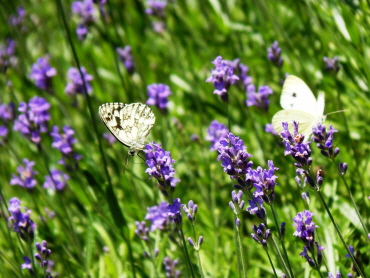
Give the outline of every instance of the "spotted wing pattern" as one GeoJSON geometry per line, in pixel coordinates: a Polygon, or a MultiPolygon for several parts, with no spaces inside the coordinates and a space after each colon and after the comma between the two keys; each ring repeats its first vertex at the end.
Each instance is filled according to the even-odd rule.
{"type": "Polygon", "coordinates": [[[99,114],[102,120],[110,131],[121,143],[130,148],[129,154],[133,155],[144,149],[146,140],[155,122],[155,116],[151,110],[147,105],[139,103],[126,104],[122,103],[107,103],[99,106],[99,114]]]}

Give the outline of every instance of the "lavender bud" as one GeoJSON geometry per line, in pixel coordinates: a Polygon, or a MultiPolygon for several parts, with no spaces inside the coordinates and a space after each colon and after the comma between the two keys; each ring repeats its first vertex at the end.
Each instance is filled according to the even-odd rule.
{"type": "Polygon", "coordinates": [[[245,202],[246,201],[242,200],[239,205],[239,208],[242,209],[244,208],[245,202]]]}
{"type": "Polygon", "coordinates": [[[143,254],[145,258],[150,258],[150,255],[145,251],[144,250],[143,254]]]}
{"type": "Polygon", "coordinates": [[[286,223],[284,222],[282,222],[281,224],[280,235],[281,233],[281,238],[282,240],[285,236],[285,231],[286,231],[285,227],[286,223]]]}
{"type": "Polygon", "coordinates": [[[240,227],[241,222],[239,218],[237,218],[236,217],[235,222],[237,228],[240,227]]]}
{"type": "Polygon", "coordinates": [[[154,254],[154,257],[157,257],[159,253],[159,249],[157,248],[155,248],[154,252],[153,256],[154,254]]]}
{"type": "Polygon", "coordinates": [[[203,241],[203,236],[200,236],[198,239],[198,247],[200,247],[202,245],[203,241]]]}
{"type": "Polygon", "coordinates": [[[193,248],[195,244],[194,243],[191,237],[187,237],[189,238],[187,239],[189,244],[190,244],[193,248]]]}
{"type": "Polygon", "coordinates": [[[348,167],[347,163],[339,163],[339,171],[341,176],[344,176],[346,173],[348,167]]]}
{"type": "Polygon", "coordinates": [[[305,200],[308,206],[310,203],[310,197],[309,192],[303,192],[301,195],[304,201],[305,200]]]}

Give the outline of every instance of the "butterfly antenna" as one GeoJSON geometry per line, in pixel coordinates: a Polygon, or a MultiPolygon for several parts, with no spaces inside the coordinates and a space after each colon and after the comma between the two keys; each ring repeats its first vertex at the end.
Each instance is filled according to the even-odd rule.
{"type": "Polygon", "coordinates": [[[331,112],[325,115],[326,116],[332,114],[343,112],[349,111],[347,110],[338,110],[340,111],[331,112]]]}
{"type": "Polygon", "coordinates": [[[123,173],[125,174],[126,167],[129,166],[128,163],[129,156],[127,153],[126,157],[126,161],[125,164],[123,168],[123,173]]]}
{"type": "Polygon", "coordinates": [[[146,159],[141,156],[139,152],[137,155],[138,156],[145,162],[146,162],[146,159]]]}

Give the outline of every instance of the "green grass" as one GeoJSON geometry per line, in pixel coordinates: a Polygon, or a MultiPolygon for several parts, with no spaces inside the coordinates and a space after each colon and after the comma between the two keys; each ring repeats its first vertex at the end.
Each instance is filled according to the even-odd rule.
{"type": "MultiPolygon", "coordinates": [[[[310,205],[306,205],[300,195],[302,191],[295,182],[295,169],[292,158],[284,155],[280,140],[263,130],[280,107],[281,81],[287,73],[301,77],[315,93],[324,91],[326,100],[325,113],[347,110],[327,116],[326,126],[333,125],[339,132],[334,135],[335,145],[341,149],[336,162],[348,162],[348,171],[345,177],[365,224],[369,228],[369,119],[369,9],[367,1],[267,1],[177,0],[167,4],[165,21],[167,30],[160,35],[152,30],[152,18],[145,13],[146,1],[127,1],[109,0],[105,7],[109,16],[105,22],[98,13],[85,41],[78,41],[75,31],[79,18],[71,12],[72,1],[30,1],[5,2],[1,8],[0,45],[9,37],[16,39],[18,64],[0,75],[0,103],[14,103],[16,107],[34,96],[41,96],[51,103],[49,127],[69,125],[75,130],[75,151],[82,156],[78,170],[71,172],[66,190],[62,193],[45,190],[42,185],[48,173],[44,159],[34,144],[12,129],[10,122],[6,145],[0,146],[0,187],[3,198],[0,203],[0,277],[28,277],[28,272],[20,269],[24,256],[31,256],[27,243],[9,228],[7,206],[11,197],[17,197],[31,211],[31,218],[37,225],[34,243],[47,240],[54,266],[53,272],[62,277],[134,277],[156,277],[153,264],[142,255],[148,248],[135,234],[135,221],[143,221],[148,208],[167,200],[157,186],[157,182],[145,173],[146,165],[138,156],[129,159],[129,165],[124,169],[128,149],[119,143],[109,146],[102,138],[102,134],[108,131],[98,116],[98,106],[108,102],[146,102],[147,86],[154,83],[164,83],[172,89],[167,115],[153,106],[156,122],[148,139],[162,144],[175,160],[176,177],[181,179],[172,195],[186,205],[192,199],[199,207],[195,227],[197,235],[205,238],[199,252],[205,277],[242,277],[235,240],[234,214],[229,207],[234,182],[223,171],[216,153],[209,150],[210,143],[205,140],[208,127],[213,119],[230,126],[231,131],[244,141],[255,167],[267,167],[267,160],[272,160],[278,168],[274,207],[279,222],[286,222],[285,246],[295,277],[327,277],[327,272],[335,273],[340,270],[343,276],[351,272],[351,260],[345,258],[345,250],[317,194],[307,186],[304,190],[310,192],[310,205]],[[227,60],[239,59],[248,66],[255,86],[268,85],[273,89],[268,112],[245,106],[246,93],[235,85],[229,89],[229,112],[218,96],[213,94],[214,86],[206,81],[213,66],[212,62],[218,54],[227,60]],[[293,217],[305,209],[312,211],[317,226],[316,239],[324,248],[324,260],[319,273],[311,269],[305,259],[299,256],[304,244],[294,236],[293,217]],[[92,96],[81,95],[71,98],[64,93],[68,68],[77,66],[76,59],[94,78],[92,96]],[[29,77],[32,64],[45,54],[50,54],[50,63],[59,73],[53,78],[54,94],[50,95],[36,87],[29,77]],[[18,186],[10,186],[9,181],[24,158],[35,161],[37,185],[32,193],[18,186]],[[116,48],[131,45],[136,68],[135,75],[129,75],[117,57],[116,48]],[[280,71],[267,59],[267,49],[275,40],[279,42],[284,63],[280,71]],[[19,4],[27,11],[23,30],[9,26],[6,22],[19,4]],[[336,76],[324,72],[323,56],[331,57],[338,56],[341,68],[336,76]],[[45,208],[55,212],[57,216],[44,222],[39,217],[46,217],[45,208]],[[200,136],[198,143],[191,140],[192,133],[200,136]],[[64,11],[65,27],[59,6],[61,2],[64,11]],[[103,252],[104,245],[110,249],[108,253],[103,252]]],[[[321,192],[348,245],[352,246],[362,254],[363,273],[369,277],[369,239],[359,221],[344,182],[338,175],[336,165],[321,155],[315,144],[311,144],[314,172],[321,168],[325,174],[321,192]]],[[[239,216],[242,224],[240,231],[248,277],[274,277],[266,252],[251,237],[252,225],[259,225],[261,220],[245,211],[239,216]]],[[[177,267],[184,277],[191,277],[178,233],[173,225],[168,231],[155,231],[150,234],[152,246],[160,250],[154,264],[159,277],[164,277],[163,258],[179,259],[177,267]]],[[[58,164],[60,152],[51,147],[52,140],[46,132],[41,142],[49,168],[64,169],[58,164]]],[[[273,244],[269,242],[269,253],[278,276],[285,271],[273,244]]],[[[189,255],[196,277],[199,277],[197,252],[188,244],[189,255]]],[[[183,213],[183,230],[186,238],[194,236],[190,223],[183,213]]],[[[268,223],[274,237],[278,236],[270,208],[266,206],[268,223]]],[[[37,266],[39,278],[43,276],[37,266]]]]}

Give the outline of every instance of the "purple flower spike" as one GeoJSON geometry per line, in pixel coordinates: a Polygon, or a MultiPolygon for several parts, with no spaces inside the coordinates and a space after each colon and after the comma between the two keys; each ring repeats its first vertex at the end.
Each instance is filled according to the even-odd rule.
{"type": "Polygon", "coordinates": [[[274,167],[273,161],[269,160],[268,163],[268,169],[263,169],[262,167],[258,166],[256,170],[251,170],[250,173],[250,178],[253,182],[253,184],[256,190],[255,189],[254,196],[257,197],[261,197],[266,204],[271,204],[273,201],[275,196],[274,191],[275,185],[278,185],[275,180],[278,178],[275,174],[274,176],[274,171],[279,169],[276,167],[274,167]]]}
{"type": "Polygon", "coordinates": [[[133,74],[135,70],[135,66],[133,58],[131,51],[131,47],[127,45],[123,48],[117,48],[116,50],[122,63],[123,63],[129,74],[133,74]]]}
{"type": "Polygon", "coordinates": [[[299,237],[304,243],[308,248],[309,251],[313,250],[315,237],[314,232],[316,228],[318,228],[312,220],[312,218],[314,214],[307,210],[298,213],[296,217],[293,219],[296,230],[293,234],[295,236],[299,237]]]}
{"type": "Polygon", "coordinates": [[[170,219],[168,213],[168,203],[166,202],[162,202],[157,206],[149,207],[147,208],[148,212],[145,217],[145,219],[151,221],[151,225],[150,230],[153,231],[157,229],[164,230],[168,227],[170,219]]]}
{"type": "Polygon", "coordinates": [[[184,205],[183,206],[183,211],[186,213],[187,217],[192,224],[194,224],[196,215],[197,214],[198,206],[199,205],[194,204],[194,203],[191,199],[188,203],[188,206],[184,205]]]}
{"type": "Polygon", "coordinates": [[[252,77],[251,77],[248,75],[249,67],[241,63],[239,58],[238,58],[231,61],[227,61],[228,65],[232,68],[234,73],[239,77],[239,81],[241,82],[244,89],[246,90],[248,86],[248,85],[252,83],[252,77]]]}
{"type": "Polygon", "coordinates": [[[252,237],[257,243],[262,245],[264,247],[262,248],[267,248],[267,243],[269,238],[271,234],[270,229],[266,229],[265,225],[262,222],[259,226],[253,225],[254,234],[253,232],[251,235],[252,237]]]}
{"type": "Polygon", "coordinates": [[[145,172],[151,176],[158,180],[159,184],[163,190],[168,190],[172,187],[174,187],[179,180],[174,177],[175,173],[175,169],[174,169],[172,164],[175,162],[168,151],[164,151],[161,147],[161,144],[157,144],[154,142],[146,145],[144,151],[146,154],[146,163],[148,167],[145,172]]]}
{"type": "Polygon", "coordinates": [[[340,66],[339,61],[337,56],[335,56],[335,57],[331,59],[327,57],[324,57],[323,59],[325,66],[325,70],[330,73],[334,73],[332,74],[336,75],[340,68],[340,66]]]}
{"type": "Polygon", "coordinates": [[[215,94],[220,95],[222,100],[227,101],[228,101],[227,92],[230,86],[236,82],[239,78],[238,76],[233,73],[233,68],[229,66],[229,65],[228,61],[224,60],[223,60],[221,56],[219,56],[212,62],[215,66],[215,70],[214,68],[211,72],[211,76],[205,81],[207,82],[211,82],[214,84],[215,90],[212,92],[215,94]]]}
{"type": "Polygon", "coordinates": [[[181,272],[178,270],[176,270],[177,264],[178,266],[178,260],[172,260],[168,257],[165,257],[163,263],[165,267],[166,273],[166,277],[176,278],[180,277],[181,272]]]}
{"type": "Polygon", "coordinates": [[[117,140],[110,132],[108,133],[103,133],[103,138],[110,144],[108,145],[112,145],[117,142],[117,140]]]}
{"type": "Polygon", "coordinates": [[[180,210],[182,206],[180,198],[177,198],[173,200],[173,204],[169,204],[167,208],[168,210],[168,215],[173,222],[177,225],[181,225],[182,223],[182,219],[181,210],[180,210]]]}
{"type": "Polygon", "coordinates": [[[144,221],[140,222],[136,221],[135,223],[136,227],[135,234],[141,238],[142,240],[147,241],[149,240],[149,236],[148,238],[149,233],[149,229],[150,228],[146,227],[146,222],[144,221]]]}
{"type": "Polygon", "coordinates": [[[250,206],[250,207],[247,208],[247,211],[249,211],[249,213],[253,215],[254,214],[260,219],[264,221],[266,220],[266,211],[264,207],[263,206],[263,201],[261,198],[257,197],[253,197],[253,199],[248,201],[250,206]]]}
{"type": "Polygon", "coordinates": [[[334,148],[333,142],[334,138],[334,133],[339,131],[334,129],[332,125],[330,125],[329,130],[330,131],[326,131],[326,127],[322,124],[320,122],[317,126],[313,127],[312,132],[313,132],[312,139],[316,144],[317,142],[317,147],[321,150],[321,154],[332,159],[336,157],[339,153],[339,148],[334,148]]]}
{"type": "Polygon", "coordinates": [[[14,57],[16,43],[15,42],[13,39],[8,38],[5,45],[3,44],[0,45],[0,72],[5,73],[9,66],[16,64],[16,60],[15,55],[14,57]]]}
{"type": "Polygon", "coordinates": [[[47,58],[42,57],[38,59],[36,63],[32,65],[30,77],[34,80],[37,87],[43,90],[50,92],[52,91],[52,77],[56,75],[56,69],[51,67],[49,63],[47,58]]]}
{"type": "Polygon", "coordinates": [[[72,11],[73,13],[78,15],[80,22],[76,30],[79,40],[83,40],[86,36],[88,32],[87,26],[91,25],[95,20],[94,14],[95,12],[95,8],[92,0],[84,0],[82,1],[76,1],[72,3],[72,11]]]}
{"type": "Polygon", "coordinates": [[[31,211],[30,210],[26,210],[26,212],[22,214],[20,204],[22,203],[15,197],[11,199],[10,198],[8,210],[11,214],[12,215],[8,218],[8,222],[11,222],[12,224],[13,231],[17,232],[24,241],[33,241],[34,237],[34,231],[36,227],[36,226],[32,220],[30,219],[30,215],[31,211]]]}
{"type": "MultiPolygon", "coordinates": [[[[51,249],[47,249],[47,243],[46,241],[42,241],[42,243],[36,243],[35,245],[38,252],[34,256],[42,269],[43,269],[48,273],[50,274],[50,270],[48,268],[51,261],[49,260],[48,259],[51,253],[51,249]]],[[[50,277],[49,275],[48,277],[50,277]]]]}
{"type": "Polygon", "coordinates": [[[215,121],[212,121],[210,126],[208,127],[207,132],[206,140],[211,142],[210,150],[212,151],[217,150],[219,143],[219,142],[224,135],[228,133],[229,133],[229,131],[225,125],[221,123],[220,124],[217,120],[213,120],[215,121]]]}
{"type": "Polygon", "coordinates": [[[18,109],[21,113],[15,121],[13,129],[22,133],[22,135],[28,138],[33,142],[37,144],[41,141],[40,133],[48,130],[47,122],[50,120],[50,115],[48,111],[50,108],[50,104],[43,98],[36,96],[30,100],[28,104],[24,102],[20,103],[20,105],[18,109]]]}
{"type": "Polygon", "coordinates": [[[78,69],[76,68],[71,68],[69,69],[67,74],[68,78],[70,81],[67,85],[65,89],[66,94],[72,96],[73,96],[79,93],[84,95],[85,91],[83,81],[85,82],[86,88],[89,95],[92,91],[92,87],[90,83],[93,79],[93,77],[87,73],[84,67],[81,67],[81,71],[83,75],[83,80],[78,69]]]}
{"type": "Polygon", "coordinates": [[[21,264],[21,268],[24,269],[28,269],[29,273],[32,275],[34,275],[34,271],[32,269],[32,262],[30,258],[26,256],[24,256],[23,259],[25,263],[21,264]]]}
{"type": "Polygon", "coordinates": [[[23,27],[23,23],[26,15],[26,12],[24,8],[20,6],[18,7],[17,8],[17,13],[14,15],[10,15],[8,20],[8,24],[15,27],[19,27],[19,28],[23,27]]]}
{"type": "Polygon", "coordinates": [[[155,32],[160,33],[164,32],[166,30],[165,21],[164,23],[165,17],[165,8],[167,5],[167,1],[155,0],[148,0],[147,2],[148,8],[145,10],[146,14],[151,15],[154,19],[153,23],[152,21],[153,28],[155,32]]]}
{"type": "Polygon", "coordinates": [[[268,58],[276,67],[281,68],[281,65],[282,67],[284,61],[283,60],[281,57],[281,49],[277,41],[275,41],[267,51],[268,51],[268,58]]]}
{"type": "Polygon", "coordinates": [[[151,105],[155,105],[156,106],[164,112],[166,112],[167,107],[168,103],[168,98],[172,93],[170,90],[169,86],[162,84],[152,84],[147,86],[148,94],[149,97],[145,104],[151,105]]]}
{"type": "Polygon", "coordinates": [[[47,176],[45,177],[45,181],[43,185],[44,188],[47,189],[49,188],[55,190],[61,191],[65,188],[67,180],[69,180],[69,176],[61,171],[60,171],[56,169],[53,169],[49,172],[51,172],[51,176],[47,176]]]}
{"type": "Polygon", "coordinates": [[[272,124],[269,123],[265,125],[265,132],[270,133],[275,136],[278,136],[279,135],[275,130],[272,124]]]}
{"type": "Polygon", "coordinates": [[[253,106],[255,106],[263,110],[263,111],[267,111],[269,103],[268,96],[272,94],[273,93],[272,89],[268,86],[260,86],[257,93],[256,90],[255,85],[251,84],[247,87],[247,95],[246,93],[247,99],[246,104],[248,107],[253,106]]]}
{"type": "Polygon", "coordinates": [[[23,162],[25,166],[19,166],[17,169],[19,176],[12,174],[12,178],[10,182],[10,185],[18,185],[21,187],[31,190],[33,190],[33,187],[35,187],[37,183],[36,179],[33,177],[38,173],[32,169],[35,164],[36,163],[27,159],[23,159],[23,162]]]}
{"type": "Polygon", "coordinates": [[[64,133],[59,133],[59,129],[57,126],[53,126],[52,131],[50,134],[53,138],[52,147],[58,149],[62,155],[62,159],[58,163],[65,166],[68,170],[72,170],[78,168],[77,161],[81,159],[81,155],[79,155],[74,151],[73,146],[77,141],[74,137],[74,130],[68,126],[64,126],[63,129],[64,133]]]}
{"type": "Polygon", "coordinates": [[[224,172],[231,176],[229,177],[233,179],[242,180],[240,186],[244,189],[245,185],[243,181],[246,179],[246,175],[250,170],[253,164],[249,159],[249,157],[253,157],[247,151],[243,141],[238,137],[234,136],[230,131],[222,137],[219,143],[217,150],[219,153],[218,160],[221,161],[221,164],[224,169],[224,172]]]}

